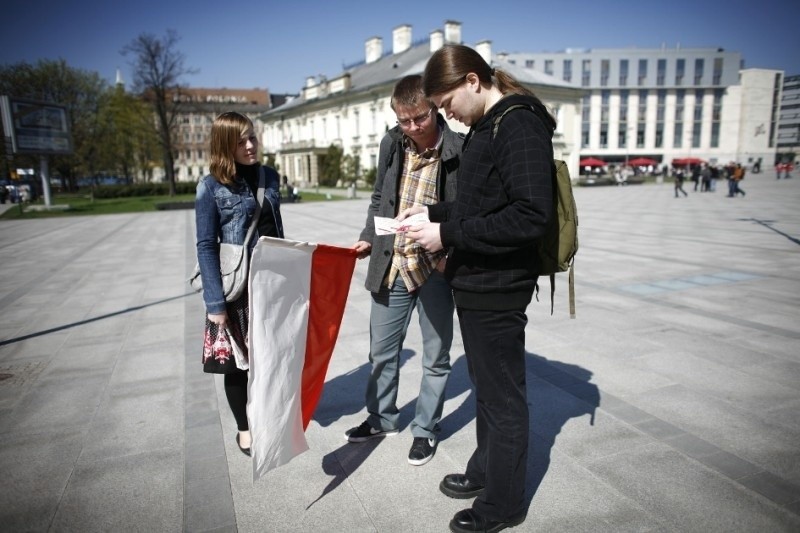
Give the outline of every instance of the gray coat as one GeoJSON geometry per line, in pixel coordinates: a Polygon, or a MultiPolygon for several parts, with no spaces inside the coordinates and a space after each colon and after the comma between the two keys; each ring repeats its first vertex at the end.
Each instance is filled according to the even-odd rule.
{"type": "MultiPolygon", "coordinates": [[[[402,174],[404,149],[402,141],[403,135],[398,125],[387,132],[381,141],[378,168],[375,185],[367,215],[365,226],[360,235],[360,240],[371,243],[370,261],[365,286],[370,292],[378,292],[390,266],[393,251],[394,235],[375,236],[374,216],[393,217],[397,215],[400,180],[402,174]]],[[[437,186],[439,201],[454,200],[456,193],[456,177],[464,136],[449,129],[442,116],[437,114],[438,125],[444,130],[442,145],[439,176],[437,186]]]]}

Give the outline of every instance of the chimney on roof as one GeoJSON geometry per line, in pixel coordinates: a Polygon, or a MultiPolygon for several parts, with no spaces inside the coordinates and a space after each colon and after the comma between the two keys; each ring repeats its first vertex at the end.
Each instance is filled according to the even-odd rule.
{"type": "Polygon", "coordinates": [[[445,42],[449,44],[461,44],[461,23],[456,21],[445,21],[445,27],[444,31],[445,37],[445,42]]]}
{"type": "Polygon", "coordinates": [[[407,50],[411,47],[412,35],[412,25],[404,24],[393,29],[393,54],[398,54],[407,50]]]}
{"type": "Polygon", "coordinates": [[[365,55],[366,63],[371,63],[376,61],[382,57],[383,53],[383,47],[382,38],[377,36],[369,39],[365,42],[365,55]]]}
{"type": "Polygon", "coordinates": [[[430,33],[430,52],[433,53],[442,47],[444,43],[444,35],[442,30],[435,30],[430,33]]]}
{"type": "Polygon", "coordinates": [[[479,54],[485,60],[488,65],[492,65],[492,59],[491,40],[484,40],[479,42],[475,45],[475,49],[479,54]]]}

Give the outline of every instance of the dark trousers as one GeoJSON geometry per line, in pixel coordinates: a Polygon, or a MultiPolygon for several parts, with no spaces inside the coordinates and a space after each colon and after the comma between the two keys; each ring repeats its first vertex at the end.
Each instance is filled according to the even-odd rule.
{"type": "Polygon", "coordinates": [[[235,419],[238,431],[249,431],[249,426],[246,411],[248,379],[248,372],[243,371],[224,374],[224,386],[227,399],[230,407],[235,419]]]}
{"type": "Polygon", "coordinates": [[[492,520],[506,521],[526,512],[525,504],[526,471],[528,450],[529,418],[527,401],[524,327],[528,323],[524,310],[500,311],[481,311],[458,308],[458,314],[470,377],[475,388],[477,401],[476,423],[477,447],[467,465],[466,475],[469,480],[484,486],[486,491],[474,501],[473,508],[480,514],[492,520]]]}

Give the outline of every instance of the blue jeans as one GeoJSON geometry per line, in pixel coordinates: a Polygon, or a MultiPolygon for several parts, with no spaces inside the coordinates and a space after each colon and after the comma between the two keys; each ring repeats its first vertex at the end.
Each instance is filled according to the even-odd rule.
{"type": "Polygon", "coordinates": [[[443,407],[446,383],[451,369],[450,360],[450,350],[453,334],[453,314],[454,306],[451,289],[441,273],[433,272],[423,286],[412,292],[407,290],[402,278],[398,275],[391,289],[383,287],[380,292],[372,294],[370,322],[370,360],[372,368],[366,391],[366,405],[369,415],[367,420],[372,427],[386,431],[398,428],[399,411],[396,404],[399,381],[399,357],[414,308],[417,307],[423,342],[423,374],[416,406],[415,417],[410,426],[413,437],[433,438],[438,434],[443,407]]]}

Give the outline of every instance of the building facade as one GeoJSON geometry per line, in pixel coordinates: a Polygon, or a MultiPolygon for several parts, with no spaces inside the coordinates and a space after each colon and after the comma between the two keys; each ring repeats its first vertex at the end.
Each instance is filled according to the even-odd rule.
{"type": "MultiPolygon", "coordinates": [[[[264,126],[262,147],[268,155],[274,158],[281,174],[287,175],[290,182],[304,186],[319,184],[321,164],[331,144],[341,148],[344,154],[358,157],[361,173],[378,166],[379,143],[386,132],[396,124],[396,117],[390,106],[390,97],[394,84],[405,75],[422,73],[429,57],[446,43],[461,43],[461,23],[446,20],[443,30],[436,30],[420,40],[413,41],[411,25],[397,26],[392,33],[392,48],[384,52],[382,37],[373,37],[365,41],[364,60],[347,67],[334,78],[308,77],[299,97],[261,115],[264,126]]],[[[560,79],[528,69],[518,68],[512,64],[497,65],[492,53],[490,41],[482,41],[473,47],[490,63],[502,67],[537,94],[549,108],[559,123],[554,139],[555,156],[568,162],[573,172],[577,172],[579,154],[580,110],[582,89],[560,79]]],[[[450,122],[450,127],[457,131],[466,131],[460,123],[450,122]]]]}
{"type": "MultiPolygon", "coordinates": [[[[180,102],[175,143],[175,181],[197,181],[209,172],[209,144],[211,127],[215,118],[221,113],[229,111],[237,111],[250,118],[254,123],[257,136],[262,134],[263,126],[258,120],[259,116],[270,109],[270,95],[267,89],[225,89],[183,88],[178,98],[180,102]]],[[[164,169],[156,169],[156,175],[160,171],[164,169]]]]}
{"type": "Polygon", "coordinates": [[[791,162],[795,161],[800,150],[800,75],[785,76],[783,85],[777,141],[778,158],[779,162],[791,162]]]}
{"type": "Polygon", "coordinates": [[[744,69],[740,53],[716,48],[663,48],[659,49],[569,49],[557,52],[498,54],[498,62],[512,64],[521,68],[544,73],[574,84],[586,90],[582,98],[579,147],[582,157],[596,157],[612,164],[624,164],[629,158],[644,157],[655,159],[660,165],[669,164],[673,158],[698,158],[714,163],[740,162],[749,166],[761,161],[769,163],[775,158],[779,107],[783,73],[775,70],[744,69]]]}

